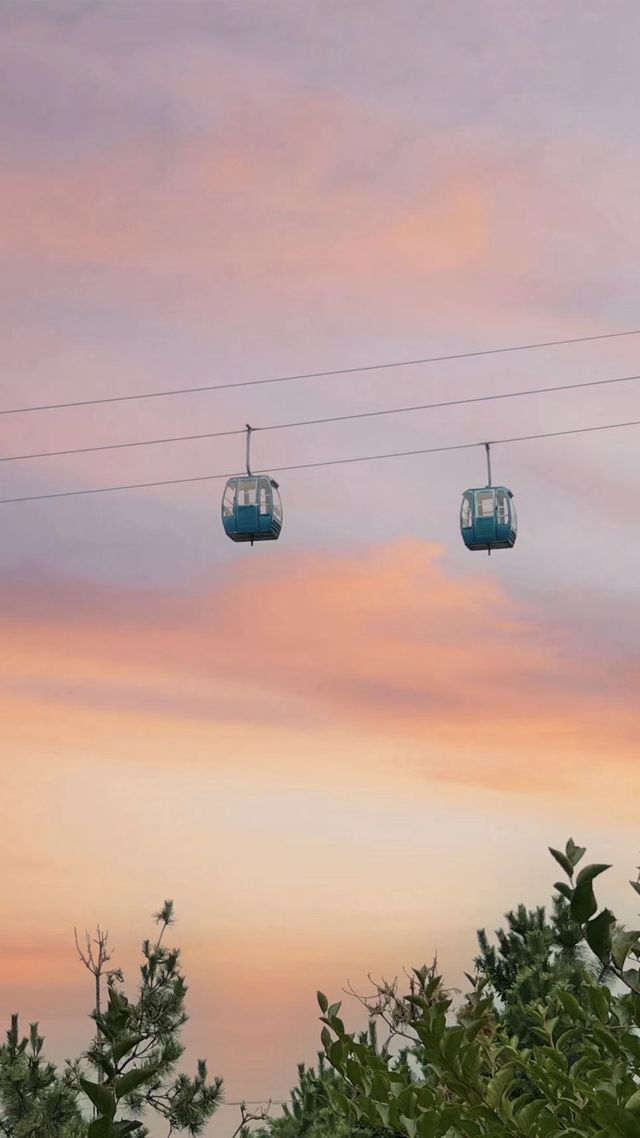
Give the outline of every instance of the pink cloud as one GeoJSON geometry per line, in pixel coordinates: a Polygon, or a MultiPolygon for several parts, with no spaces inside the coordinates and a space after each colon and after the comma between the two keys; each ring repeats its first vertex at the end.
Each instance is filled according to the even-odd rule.
{"type": "Polygon", "coordinates": [[[428,187],[407,188],[402,192],[357,181],[332,180],[330,156],[317,129],[318,109],[307,106],[305,115],[286,121],[280,146],[253,148],[247,138],[219,140],[213,137],[176,143],[167,166],[160,164],[161,144],[142,138],[133,147],[71,168],[60,167],[45,171],[6,170],[0,181],[0,206],[8,223],[3,230],[1,252],[10,260],[68,265],[100,265],[165,277],[183,274],[195,281],[246,271],[250,255],[252,273],[259,276],[270,271],[331,274],[340,271],[362,282],[373,269],[429,276],[481,261],[488,251],[490,218],[486,193],[461,171],[453,170],[428,187]]]}
{"type": "Polygon", "coordinates": [[[118,731],[134,730],[137,722],[155,734],[181,721],[186,754],[193,741],[213,730],[298,732],[333,723],[368,736],[380,733],[426,755],[424,773],[445,780],[526,788],[545,786],[561,775],[571,783],[580,760],[597,764],[612,751],[623,764],[636,756],[640,724],[634,696],[638,662],[585,656],[568,629],[547,627],[541,617],[516,605],[488,573],[469,579],[448,576],[440,565],[437,547],[406,541],[365,556],[300,558],[268,571],[249,561],[220,583],[186,592],[145,592],[48,582],[48,594],[39,596],[32,583],[4,590],[11,603],[4,620],[2,668],[10,726],[12,701],[22,727],[29,700],[40,706],[56,734],[65,730],[65,708],[74,707],[74,732],[82,733],[93,715],[108,721],[120,716],[118,731]]]}

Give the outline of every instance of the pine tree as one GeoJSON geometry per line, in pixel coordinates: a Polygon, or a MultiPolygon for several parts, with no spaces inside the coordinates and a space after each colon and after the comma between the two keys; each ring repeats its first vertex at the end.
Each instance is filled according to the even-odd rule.
{"type": "Polygon", "coordinates": [[[86,1124],[82,1118],[76,1102],[76,1092],[43,1055],[44,1042],[36,1023],[30,1024],[29,1037],[20,1037],[18,1015],[13,1014],[6,1042],[0,1049],[0,1133],[9,1138],[85,1138],[86,1124]]]}
{"type": "Polygon", "coordinates": [[[489,988],[497,997],[500,1017],[509,1035],[518,1039],[523,1048],[535,1042],[530,1009],[538,1001],[546,1002],[559,987],[577,996],[592,974],[577,943],[580,938],[580,930],[570,918],[568,902],[558,894],[552,900],[553,912],[549,920],[545,907],[529,910],[522,904],[505,914],[507,929],[496,929],[497,946],[490,944],[485,929],[478,930],[477,936],[480,952],[474,962],[477,975],[488,982],[489,988]]]}
{"type": "MultiPolygon", "coordinates": [[[[185,1049],[179,1035],[187,1019],[185,1008],[186,984],[180,965],[180,949],[166,947],[163,942],[166,931],[174,923],[173,902],[167,900],[154,918],[159,931],[155,940],[145,940],[142,947],[143,959],[137,996],[131,1001],[122,990],[123,977],[119,970],[109,971],[107,975],[108,1003],[103,1012],[98,998],[92,1017],[97,1027],[96,1037],[85,1058],[97,1074],[95,1082],[78,1075],[78,1085],[94,1106],[97,1116],[88,1132],[88,1138],[120,1138],[131,1133],[140,1138],[147,1134],[140,1118],[149,1107],[168,1121],[171,1131],[186,1131],[192,1135],[200,1134],[218,1106],[222,1093],[222,1079],[209,1080],[205,1060],[198,1060],[196,1074],[191,1078],[184,1074],[175,1075],[175,1068],[185,1049]],[[123,1106],[134,1118],[115,1119],[123,1106]]],[[[105,940],[102,956],[107,959],[105,940]]]]}
{"type": "Polygon", "coordinates": [[[130,1001],[123,989],[124,979],[120,970],[106,968],[110,957],[107,934],[98,929],[94,940],[88,936],[84,953],[75,939],[81,958],[94,978],[94,1005],[92,1016],[96,1030],[92,1044],[80,1059],[68,1063],[62,1075],[44,1057],[44,1040],[33,1023],[28,1037],[20,1038],[18,1015],[13,1015],[6,1043],[0,1047],[0,1138],[124,1138],[128,1135],[143,1138],[148,1135],[142,1119],[148,1109],[165,1118],[172,1133],[200,1134],[217,1108],[222,1094],[222,1079],[209,1080],[205,1061],[199,1059],[194,1077],[175,1073],[184,1049],[179,1035],[187,1019],[185,1008],[186,984],[180,965],[180,950],[164,946],[164,935],[173,921],[173,904],[168,900],[155,918],[159,930],[156,938],[142,943],[143,960],[136,997],[130,1001]],[[121,1118],[123,1110],[132,1117],[121,1118]]]}
{"type": "Polygon", "coordinates": [[[291,1092],[290,1103],[284,1105],[281,1117],[268,1120],[266,1128],[256,1134],[256,1138],[330,1138],[349,1138],[354,1129],[342,1119],[337,1119],[330,1104],[327,1091],[329,1086],[342,1086],[343,1082],[333,1070],[327,1066],[325,1057],[321,1052],[318,1057],[318,1068],[308,1067],[304,1064],[298,1064],[298,1082],[291,1092]]]}
{"type": "MultiPolygon", "coordinates": [[[[350,1121],[341,1116],[332,1101],[335,1094],[344,1095],[349,1092],[348,1084],[327,1062],[325,1054],[319,1051],[317,1058],[317,1067],[308,1067],[303,1063],[298,1065],[298,1082],[291,1092],[290,1101],[283,1105],[282,1116],[265,1118],[265,1127],[253,1132],[253,1138],[388,1138],[386,1128],[374,1124],[350,1121]]],[[[357,1035],[360,1045],[369,1048],[383,1060],[387,1058],[386,1048],[378,1044],[376,1023],[371,1021],[367,1030],[357,1035]]],[[[407,1052],[402,1052],[397,1056],[396,1067],[404,1071],[408,1070],[407,1052]]]]}

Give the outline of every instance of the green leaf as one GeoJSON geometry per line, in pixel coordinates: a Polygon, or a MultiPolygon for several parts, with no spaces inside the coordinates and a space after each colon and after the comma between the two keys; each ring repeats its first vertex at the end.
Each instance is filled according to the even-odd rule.
{"type": "Polygon", "coordinates": [[[386,1104],[378,1102],[376,1105],[376,1109],[381,1121],[383,1124],[383,1126],[388,1126],[389,1122],[389,1106],[386,1104]]]}
{"type": "Polygon", "coordinates": [[[576,886],[570,905],[570,916],[581,925],[597,911],[597,903],[592,884],[590,880],[585,880],[576,886]]]}
{"type": "Polygon", "coordinates": [[[403,1086],[397,1093],[396,1103],[399,1114],[403,1114],[408,1117],[416,1117],[415,1102],[415,1092],[413,1086],[403,1086]]]}
{"type": "Polygon", "coordinates": [[[612,943],[611,934],[611,926],[615,923],[615,919],[610,910],[604,909],[597,917],[587,923],[585,930],[585,934],[588,945],[601,962],[605,965],[610,960],[612,943]]]}
{"type": "Polygon", "coordinates": [[[634,890],[639,894],[640,894],[640,881],[630,881],[629,883],[634,890]]]}
{"type": "Polygon", "coordinates": [[[401,1122],[409,1137],[410,1138],[416,1138],[417,1126],[416,1121],[405,1116],[401,1115],[400,1118],[401,1122]]]}
{"type": "Polygon", "coordinates": [[[506,1063],[487,1084],[486,1088],[487,1098],[490,1103],[494,1105],[500,1102],[510,1088],[514,1078],[516,1069],[514,1064],[506,1063]]]}
{"type": "Polygon", "coordinates": [[[337,1040],[332,1043],[328,1050],[328,1056],[331,1063],[336,1069],[341,1070],[344,1061],[348,1052],[348,1047],[346,1047],[343,1041],[337,1040]]]}
{"type": "Polygon", "coordinates": [[[317,991],[317,1001],[320,1008],[323,1014],[326,1014],[328,1009],[328,999],[321,991],[317,991]]]}
{"type": "Polygon", "coordinates": [[[158,1065],[154,1064],[141,1068],[130,1071],[116,1079],[114,1088],[116,1097],[118,1100],[133,1092],[139,1087],[151,1081],[158,1071],[158,1065]]]}
{"type": "Polygon", "coordinates": [[[114,1130],[111,1121],[106,1118],[98,1118],[89,1125],[87,1133],[88,1138],[114,1138],[114,1130]]]}
{"type": "Polygon", "coordinates": [[[81,1088],[96,1108],[100,1115],[110,1120],[114,1118],[116,1110],[116,1098],[112,1091],[102,1084],[97,1084],[81,1078],[79,1081],[81,1088]]]}
{"type": "Polygon", "coordinates": [[[440,1013],[435,1015],[432,1021],[432,1035],[434,1043],[438,1043],[444,1034],[446,1027],[446,1017],[444,1013],[440,1013]]]}
{"type": "Polygon", "coordinates": [[[376,1072],[373,1079],[371,1090],[371,1097],[379,1102],[383,1102],[389,1099],[389,1081],[387,1075],[389,1073],[376,1072]]]}
{"type": "Polygon", "coordinates": [[[621,932],[614,936],[612,950],[612,959],[617,968],[621,970],[624,966],[628,953],[640,943],[640,931],[632,931],[630,930],[621,932]]]}
{"type": "Polygon", "coordinates": [[[453,1064],[464,1039],[464,1029],[457,1027],[452,1027],[448,1029],[442,1045],[442,1052],[448,1063],[453,1064]]]}
{"type": "Polygon", "coordinates": [[[571,901],[573,894],[573,890],[565,883],[559,882],[554,883],[554,887],[566,900],[571,901]]]}
{"type": "Polygon", "coordinates": [[[346,1063],[346,1076],[347,1078],[353,1086],[359,1089],[364,1089],[364,1084],[361,1069],[358,1063],[353,1058],[347,1058],[346,1063]]]}
{"type": "Polygon", "coordinates": [[[535,1100],[524,1100],[521,1105],[519,1102],[515,1107],[515,1116],[520,1126],[524,1123],[529,1126],[535,1121],[543,1109],[545,1109],[546,1103],[542,1098],[535,1100]]]}
{"type": "Polygon", "coordinates": [[[575,844],[572,838],[569,838],[566,845],[566,855],[573,867],[575,867],[582,858],[586,851],[586,847],[580,847],[575,844]]]}
{"type": "Polygon", "coordinates": [[[611,867],[609,864],[592,864],[587,866],[578,874],[577,881],[577,886],[587,881],[591,881],[611,867]]]}
{"type": "Polygon", "coordinates": [[[551,847],[548,847],[551,854],[564,870],[567,874],[569,878],[573,878],[573,866],[567,857],[563,852],[551,847]]]}
{"type": "Polygon", "coordinates": [[[625,1109],[636,1114],[640,1113],[640,1087],[632,1094],[625,1104],[625,1109]]]}
{"type": "MultiPolygon", "coordinates": [[[[597,1020],[603,1024],[607,1023],[609,1016],[611,996],[609,989],[603,985],[602,984],[592,985],[585,990],[587,996],[592,1010],[597,1020]]],[[[598,1025],[595,1021],[591,1027],[595,1034],[598,1025]]]]}
{"type": "Polygon", "coordinates": [[[337,1112],[348,1118],[351,1116],[353,1105],[345,1094],[339,1092],[332,1088],[330,1096],[332,1105],[337,1112]]]}
{"type": "Polygon", "coordinates": [[[574,1020],[581,1020],[583,1017],[583,1010],[577,999],[570,993],[564,990],[559,990],[556,994],[556,998],[561,1005],[564,1011],[574,1020]]]}
{"type": "Polygon", "coordinates": [[[430,1112],[421,1114],[417,1121],[417,1130],[419,1138],[435,1138],[436,1132],[436,1117],[434,1113],[430,1112]]]}
{"type": "Polygon", "coordinates": [[[94,1048],[90,1053],[90,1057],[91,1065],[99,1069],[106,1077],[105,1081],[109,1081],[115,1077],[116,1073],[116,1068],[108,1055],[99,1051],[94,1048]]]}
{"type": "Polygon", "coordinates": [[[137,1045],[146,1037],[140,1034],[131,1034],[123,1036],[113,1047],[113,1057],[116,1063],[130,1051],[134,1050],[137,1045]]]}

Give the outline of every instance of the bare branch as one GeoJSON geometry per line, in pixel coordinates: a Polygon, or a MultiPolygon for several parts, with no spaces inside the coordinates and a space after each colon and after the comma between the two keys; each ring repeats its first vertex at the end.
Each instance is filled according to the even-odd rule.
{"type": "MultiPolygon", "coordinates": [[[[102,984],[103,976],[109,985],[116,979],[122,979],[121,969],[113,969],[109,970],[106,966],[111,959],[111,953],[108,948],[109,933],[98,926],[96,928],[96,935],[92,938],[90,933],[85,929],[85,945],[84,952],[80,945],[77,929],[74,926],[74,939],[80,961],[94,978],[94,1017],[100,1017],[102,1008],[102,984]]],[[[102,1051],[102,1038],[98,1029],[96,1040],[97,1050],[102,1051]]],[[[103,1074],[99,1069],[98,1074],[98,1081],[102,1082],[103,1074]]]]}
{"type": "Polygon", "coordinates": [[[229,1138],[235,1138],[245,1132],[247,1127],[254,1122],[263,1122],[268,1118],[273,1104],[271,1099],[265,1104],[250,1104],[259,1107],[255,1110],[248,1110],[248,1104],[244,1101],[237,1103],[230,1103],[226,1105],[239,1105],[241,1120],[233,1134],[229,1138]]]}

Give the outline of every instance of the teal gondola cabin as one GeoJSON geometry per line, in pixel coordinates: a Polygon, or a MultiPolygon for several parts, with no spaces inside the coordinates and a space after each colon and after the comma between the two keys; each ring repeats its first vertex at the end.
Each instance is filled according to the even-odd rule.
{"type": "Polygon", "coordinates": [[[229,478],[226,484],[222,501],[222,520],[224,529],[228,537],[235,542],[250,542],[276,540],[281,532],[283,515],[281,499],[277,482],[265,475],[248,475],[229,478]]]}
{"type": "Polygon", "coordinates": [[[466,547],[471,550],[489,551],[514,547],[517,534],[517,518],[511,490],[503,486],[488,486],[481,488],[467,489],[463,494],[460,517],[461,534],[466,547]]]}

